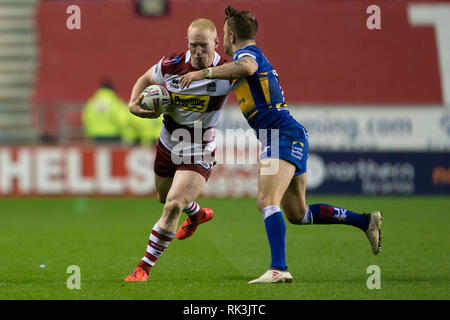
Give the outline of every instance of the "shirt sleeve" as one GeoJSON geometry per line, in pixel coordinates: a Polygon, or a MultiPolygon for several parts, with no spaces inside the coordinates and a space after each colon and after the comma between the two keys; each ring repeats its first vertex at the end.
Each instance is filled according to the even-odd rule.
{"type": "Polygon", "coordinates": [[[153,78],[156,83],[160,85],[164,85],[164,77],[162,71],[162,65],[161,65],[164,58],[162,58],[156,65],[155,63],[153,74],[153,78]]]}
{"type": "Polygon", "coordinates": [[[236,53],[233,58],[233,60],[237,60],[241,58],[246,56],[250,57],[255,60],[255,61],[259,66],[259,61],[258,57],[252,52],[243,50],[242,51],[236,52],[236,53]]]}

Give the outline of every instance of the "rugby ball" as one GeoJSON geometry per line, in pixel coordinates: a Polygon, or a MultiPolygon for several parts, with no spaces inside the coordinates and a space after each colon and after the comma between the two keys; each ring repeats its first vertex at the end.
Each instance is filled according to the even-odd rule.
{"type": "Polygon", "coordinates": [[[166,108],[171,102],[171,98],[169,93],[166,88],[158,85],[150,85],[142,91],[141,95],[143,96],[141,103],[141,107],[147,110],[154,111],[158,114],[163,114],[166,108]]]}

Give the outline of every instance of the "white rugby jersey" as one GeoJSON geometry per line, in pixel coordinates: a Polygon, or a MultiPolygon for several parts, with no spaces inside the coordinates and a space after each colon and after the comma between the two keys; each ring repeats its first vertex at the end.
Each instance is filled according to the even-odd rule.
{"type": "MultiPolygon", "coordinates": [[[[160,141],[166,148],[175,153],[185,155],[199,155],[212,152],[216,149],[215,136],[215,128],[222,109],[225,104],[231,88],[230,80],[208,79],[192,82],[189,88],[180,89],[179,81],[181,76],[192,71],[198,71],[190,63],[191,54],[189,50],[181,54],[173,54],[166,58],[162,58],[155,66],[153,77],[156,83],[165,86],[170,93],[172,102],[167,108],[164,114],[163,124],[160,135],[160,141]],[[190,137],[190,142],[186,140],[190,137]]],[[[215,52],[213,67],[228,62],[215,52]]]]}

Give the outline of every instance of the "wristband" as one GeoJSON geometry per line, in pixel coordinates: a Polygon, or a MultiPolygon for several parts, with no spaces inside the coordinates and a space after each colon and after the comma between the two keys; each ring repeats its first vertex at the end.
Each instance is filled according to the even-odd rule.
{"type": "Polygon", "coordinates": [[[210,67],[211,68],[203,69],[202,73],[203,77],[203,78],[207,79],[211,79],[212,77],[212,68],[210,67]]]}

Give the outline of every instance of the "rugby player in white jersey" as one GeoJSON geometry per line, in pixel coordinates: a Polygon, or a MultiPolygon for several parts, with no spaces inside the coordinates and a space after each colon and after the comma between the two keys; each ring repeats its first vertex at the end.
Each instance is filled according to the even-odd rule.
{"type": "Polygon", "coordinates": [[[181,89],[179,81],[182,75],[190,72],[220,65],[227,61],[214,51],[219,43],[215,26],[210,20],[200,18],[193,21],[187,31],[188,50],[179,54],[173,54],[163,58],[138,79],[132,90],[129,106],[130,112],[137,116],[145,118],[155,118],[159,115],[141,108],[140,103],[142,98],[141,93],[147,86],[154,84],[165,85],[172,97],[172,103],[164,114],[163,124],[158,142],[154,168],[156,188],[159,200],[164,204],[162,215],[151,231],[145,255],[134,270],[124,281],[146,281],[151,268],[176,235],[178,239],[184,239],[192,235],[198,225],[210,220],[213,216],[213,210],[206,208],[201,208],[195,200],[201,192],[209,177],[214,163],[215,139],[215,127],[230,90],[230,81],[207,79],[194,82],[189,88],[181,89]],[[183,211],[189,215],[177,232],[179,217],[183,211]],[[194,130],[201,130],[201,141],[197,141],[198,131],[194,135],[194,130]]]}

